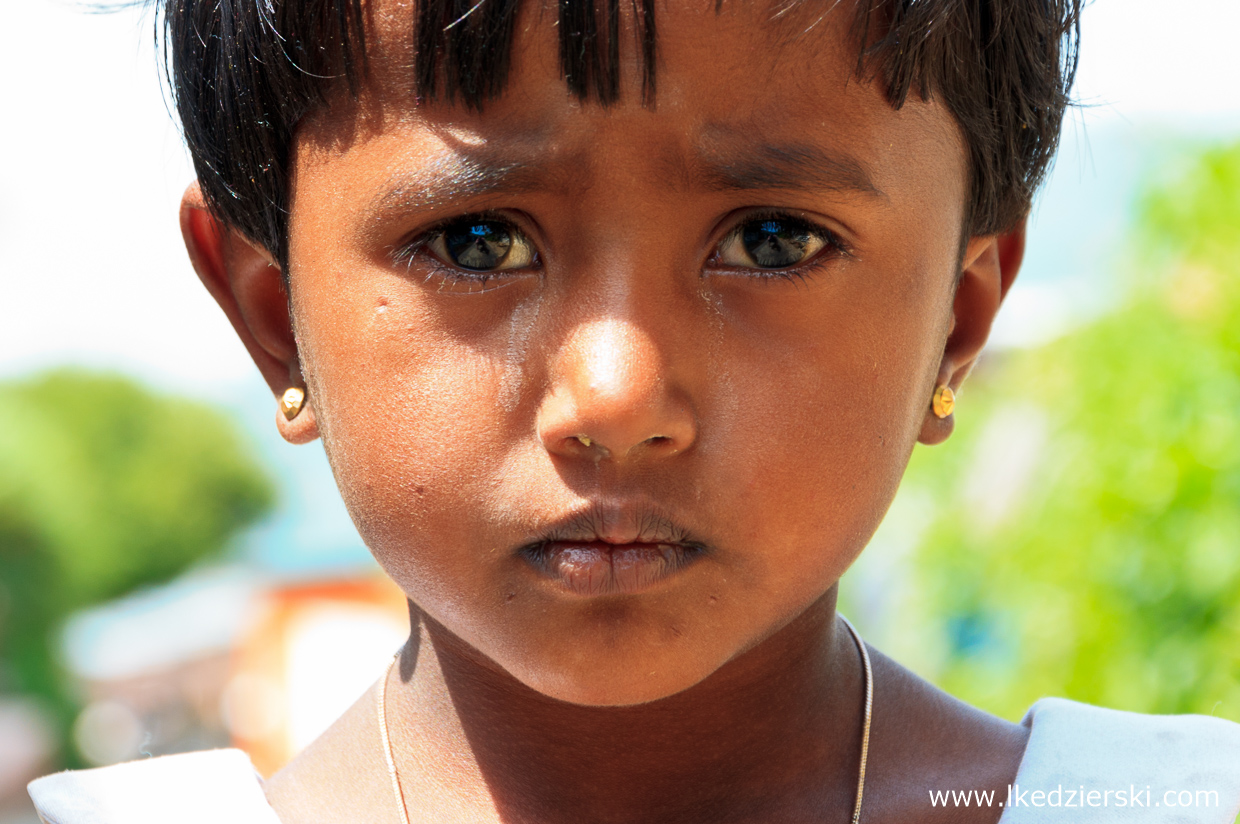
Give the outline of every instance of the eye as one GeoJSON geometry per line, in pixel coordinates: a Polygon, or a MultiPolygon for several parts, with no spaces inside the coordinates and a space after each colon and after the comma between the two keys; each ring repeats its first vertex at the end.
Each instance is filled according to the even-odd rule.
{"type": "Polygon", "coordinates": [[[841,248],[833,234],[802,219],[787,215],[762,215],[748,219],[729,232],[720,243],[714,257],[715,262],[726,267],[775,270],[791,268],[810,261],[829,247],[841,248]]]}
{"type": "Polygon", "coordinates": [[[415,244],[428,250],[443,263],[469,272],[496,272],[528,268],[535,263],[537,255],[532,243],[511,222],[483,216],[467,216],[442,224],[415,244]]]}

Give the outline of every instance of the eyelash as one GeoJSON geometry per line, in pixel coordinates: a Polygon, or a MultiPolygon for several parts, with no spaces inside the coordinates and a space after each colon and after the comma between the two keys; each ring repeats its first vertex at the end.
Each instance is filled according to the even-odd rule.
{"type": "Polygon", "coordinates": [[[719,251],[728,240],[734,238],[747,225],[763,221],[783,221],[804,227],[822,240],[824,247],[805,260],[786,268],[777,268],[731,267],[724,264],[717,267],[729,271],[744,271],[744,275],[760,282],[771,283],[782,281],[806,282],[828,261],[852,257],[852,249],[838,234],[816,222],[787,211],[770,209],[746,213],[731,227],[715,245],[715,249],[707,263],[708,268],[719,256],[719,251]]]}
{"type": "MultiPolygon", "coordinates": [[[[497,212],[485,211],[454,216],[439,222],[396,249],[392,256],[393,261],[411,271],[416,260],[421,259],[428,268],[425,280],[440,279],[443,285],[464,284],[481,287],[493,280],[531,267],[491,270],[472,270],[456,267],[443,260],[427,247],[444,236],[449,227],[471,222],[497,224],[524,243],[534,244],[511,218],[497,212]]],[[[541,267],[541,259],[535,250],[531,263],[533,267],[541,267]]]]}

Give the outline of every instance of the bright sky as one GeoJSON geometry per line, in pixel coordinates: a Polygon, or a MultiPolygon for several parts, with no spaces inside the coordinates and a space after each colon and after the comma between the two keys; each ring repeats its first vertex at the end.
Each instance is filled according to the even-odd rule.
{"type": "Polygon", "coordinates": [[[1236,45],[1236,32],[1240,30],[1240,4],[1232,0],[1098,0],[1088,8],[1083,19],[1083,50],[1077,93],[1084,102],[1112,103],[1117,114],[1133,118],[1147,116],[1172,123],[1186,120],[1207,127],[1222,120],[1234,127],[1240,126],[1240,51],[1236,45]]]}
{"type": "MultiPolygon", "coordinates": [[[[191,175],[160,95],[150,44],[150,22],[133,12],[92,16],[61,0],[24,0],[6,7],[6,42],[0,52],[0,111],[6,112],[6,127],[0,134],[0,375],[67,361],[114,366],[196,394],[226,395],[253,379],[252,365],[185,263],[175,220],[176,201],[191,175]]],[[[1088,153],[1068,139],[1055,183],[1060,189],[1099,186],[1099,148],[1124,139],[1122,133],[1153,121],[1178,130],[1240,130],[1240,51],[1232,41],[1240,26],[1240,1],[1222,0],[1097,0],[1086,13],[1079,95],[1100,106],[1082,116],[1091,136],[1088,153]]],[[[1074,217],[1070,224],[1083,238],[1094,230],[1074,217]]],[[[1056,226],[1054,247],[1074,243],[1056,226]]],[[[1028,281],[1049,277],[1035,261],[1028,281]]],[[[1081,202],[1075,193],[1055,200],[1081,202]]]]}

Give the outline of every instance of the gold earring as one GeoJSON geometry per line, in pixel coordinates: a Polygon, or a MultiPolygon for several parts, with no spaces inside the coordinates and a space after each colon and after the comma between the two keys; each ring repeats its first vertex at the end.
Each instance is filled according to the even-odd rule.
{"type": "Polygon", "coordinates": [[[933,412],[938,418],[943,419],[949,417],[953,413],[955,405],[955,396],[953,391],[948,385],[942,385],[937,388],[933,396],[932,405],[933,412]]]}
{"type": "Polygon", "coordinates": [[[298,415],[302,408],[305,397],[305,392],[301,388],[295,387],[290,387],[283,394],[280,401],[280,408],[287,420],[291,421],[298,415]]]}

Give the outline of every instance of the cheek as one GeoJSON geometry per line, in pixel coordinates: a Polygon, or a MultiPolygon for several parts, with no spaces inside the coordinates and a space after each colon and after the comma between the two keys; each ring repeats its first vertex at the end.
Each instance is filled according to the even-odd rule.
{"type": "MultiPolygon", "coordinates": [[[[467,546],[481,537],[470,532],[479,504],[495,494],[493,482],[509,441],[518,435],[511,424],[533,401],[522,395],[530,316],[538,314],[535,300],[505,310],[506,323],[478,322],[476,335],[427,311],[407,283],[398,282],[367,291],[367,279],[359,278],[347,286],[348,301],[306,301],[298,309],[303,361],[324,443],[341,493],[362,537],[397,580],[411,590],[446,562],[424,563],[424,556],[442,546],[467,546]]],[[[306,283],[307,296],[316,285],[306,283]]]]}
{"type": "Polygon", "coordinates": [[[871,262],[865,277],[826,279],[799,292],[791,287],[783,298],[772,292],[760,300],[740,291],[719,300],[721,324],[703,338],[713,353],[699,398],[704,419],[699,442],[695,495],[736,554],[728,559],[739,590],[747,591],[743,608],[752,642],[791,619],[835,583],[869,541],[894,496],[921,426],[949,320],[952,247],[946,245],[928,255],[871,262]]]}
{"type": "MultiPolygon", "coordinates": [[[[799,295],[758,303],[740,295],[724,304],[733,341],[720,361],[728,364],[727,382],[736,398],[718,405],[728,413],[714,417],[716,450],[730,465],[726,476],[739,487],[738,497],[760,508],[753,527],[788,534],[795,545],[824,547],[851,557],[861,550],[889,505],[921,426],[945,337],[950,295],[943,256],[935,255],[923,259],[883,261],[853,280],[849,271],[839,272],[838,283],[812,284],[805,289],[821,291],[811,300],[799,295]]],[[[711,433],[705,434],[702,447],[711,447],[711,433]]],[[[789,542],[772,540],[773,547],[789,542]]]]}

